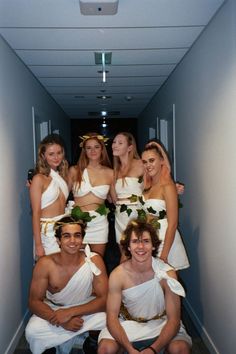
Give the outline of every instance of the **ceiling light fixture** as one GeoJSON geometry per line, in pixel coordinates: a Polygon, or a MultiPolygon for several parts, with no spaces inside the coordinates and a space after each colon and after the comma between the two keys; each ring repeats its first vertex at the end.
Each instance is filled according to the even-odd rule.
{"type": "Polygon", "coordinates": [[[105,118],[104,118],[102,123],[102,127],[105,128],[107,127],[107,124],[105,118]]]}
{"type": "MultiPolygon", "coordinates": [[[[101,114],[103,117],[107,116],[107,111],[101,111],[101,114]]],[[[105,119],[106,118],[104,118],[104,119],[105,119]]]]}
{"type": "Polygon", "coordinates": [[[109,72],[106,69],[106,65],[111,65],[111,60],[112,52],[95,52],[95,64],[98,65],[102,65],[102,72],[101,70],[102,76],[102,82],[105,83],[106,81],[106,74],[109,72]]]}

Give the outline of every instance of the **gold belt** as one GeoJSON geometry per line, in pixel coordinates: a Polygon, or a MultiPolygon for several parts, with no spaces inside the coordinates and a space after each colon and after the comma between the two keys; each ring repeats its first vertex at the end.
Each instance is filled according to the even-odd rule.
{"type": "Polygon", "coordinates": [[[41,232],[42,232],[46,235],[47,235],[48,225],[51,224],[55,224],[56,220],[51,220],[43,221],[44,220],[40,221],[41,228],[41,232]],[[44,228],[43,226],[44,224],[44,228]]]}
{"type": "Polygon", "coordinates": [[[160,319],[164,316],[166,315],[166,311],[164,310],[162,314],[158,314],[153,317],[149,319],[146,319],[142,317],[135,317],[131,316],[127,309],[123,303],[121,303],[120,313],[125,320],[131,320],[142,323],[145,323],[152,320],[160,319]]]}

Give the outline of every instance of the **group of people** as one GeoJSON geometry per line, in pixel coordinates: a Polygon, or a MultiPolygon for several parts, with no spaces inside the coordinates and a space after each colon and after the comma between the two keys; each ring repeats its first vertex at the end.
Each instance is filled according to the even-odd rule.
{"type": "Polygon", "coordinates": [[[191,340],[180,323],[180,308],[179,297],[184,295],[183,289],[177,280],[175,271],[189,267],[188,259],[178,229],[178,191],[182,187],[176,186],[171,176],[170,164],[166,151],[160,142],[152,141],[147,143],[140,159],[137,150],[135,141],[131,133],[121,132],[112,141],[113,163],[112,170],[105,144],[106,138],[96,133],[89,133],[81,137],[81,153],[77,165],[69,168],[65,156],[65,149],[60,137],[54,134],[47,137],[40,143],[36,173],[30,185],[30,195],[32,212],[35,258],[37,262],[34,270],[30,293],[30,309],[34,313],[26,329],[26,335],[33,353],[40,354],[48,348],[57,346],[57,353],[69,353],[77,336],[91,330],[100,330],[98,353],[150,353],[159,353],[164,347],[167,353],[190,353],[191,340]],[[115,204],[115,229],[116,239],[121,251],[121,263],[109,276],[109,289],[107,298],[107,276],[102,258],[108,241],[108,224],[105,203],[106,199],[115,204]],[[68,209],[66,204],[70,190],[73,196],[73,202],[68,209]],[[151,344],[143,343],[146,339],[151,340],[151,344]]]}

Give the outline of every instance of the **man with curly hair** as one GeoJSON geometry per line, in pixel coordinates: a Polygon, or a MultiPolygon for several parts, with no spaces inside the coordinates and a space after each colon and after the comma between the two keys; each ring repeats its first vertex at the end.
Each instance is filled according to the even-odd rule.
{"type": "Polygon", "coordinates": [[[140,352],[145,354],[161,353],[163,349],[170,354],[190,354],[191,339],[187,334],[180,320],[180,300],[179,296],[185,296],[184,290],[181,285],[177,280],[176,274],[172,267],[155,257],[157,253],[159,242],[156,231],[151,225],[143,222],[134,220],[129,223],[125,231],[121,240],[121,244],[124,250],[128,260],[120,264],[111,274],[109,280],[109,288],[107,304],[107,328],[101,331],[99,338],[99,345],[98,354],[105,354],[122,353],[124,351],[130,354],[135,354],[140,352]]]}

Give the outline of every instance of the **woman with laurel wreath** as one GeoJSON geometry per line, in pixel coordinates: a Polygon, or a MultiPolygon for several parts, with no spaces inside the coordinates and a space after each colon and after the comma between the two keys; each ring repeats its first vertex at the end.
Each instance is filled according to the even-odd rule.
{"type": "Polygon", "coordinates": [[[107,210],[104,203],[110,193],[112,198],[114,198],[113,173],[105,145],[107,139],[96,133],[88,133],[81,137],[82,141],[80,145],[82,149],[77,165],[70,167],[69,172],[69,186],[72,191],[75,203],[71,213],[73,217],[87,221],[86,233],[83,242],[85,244],[89,244],[92,251],[104,256],[106,244],[108,241],[108,231],[107,210]]]}

